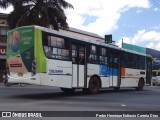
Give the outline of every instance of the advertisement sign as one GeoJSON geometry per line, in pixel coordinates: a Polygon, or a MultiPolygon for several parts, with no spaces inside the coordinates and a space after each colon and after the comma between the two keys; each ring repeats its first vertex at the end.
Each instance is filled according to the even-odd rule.
{"type": "Polygon", "coordinates": [[[3,56],[1,55],[5,56],[6,54],[6,46],[4,46],[0,45],[0,56],[3,56]]]}
{"type": "Polygon", "coordinates": [[[24,27],[22,28],[18,28],[13,30],[9,32],[8,31],[7,46],[7,61],[9,65],[9,69],[11,72],[20,73],[20,74],[23,73],[31,72],[32,68],[32,62],[34,58],[34,32],[33,27],[24,27]]]}
{"type": "Polygon", "coordinates": [[[146,54],[146,48],[138,46],[125,43],[123,43],[122,45],[122,49],[123,48],[134,51],[141,53],[146,54]]]}

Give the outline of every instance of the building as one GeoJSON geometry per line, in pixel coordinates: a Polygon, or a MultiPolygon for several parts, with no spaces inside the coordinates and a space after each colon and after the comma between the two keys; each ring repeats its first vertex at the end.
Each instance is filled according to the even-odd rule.
{"type": "Polygon", "coordinates": [[[146,54],[152,57],[153,58],[152,67],[152,76],[160,76],[160,51],[148,48],[146,48],[138,46],[125,43],[123,43],[122,46],[122,48],[128,49],[134,51],[141,53],[146,54]]]}
{"type": "Polygon", "coordinates": [[[94,33],[89,32],[81,30],[75,28],[71,28],[71,26],[69,29],[65,30],[60,29],[60,31],[64,32],[65,33],[76,36],[83,38],[84,38],[97,41],[100,42],[104,42],[104,38],[103,38],[100,36],[94,33]]]}
{"type": "Polygon", "coordinates": [[[7,33],[9,29],[9,27],[8,27],[6,19],[8,15],[6,14],[0,13],[0,72],[2,72],[4,70],[6,61],[6,47],[7,33]]]}

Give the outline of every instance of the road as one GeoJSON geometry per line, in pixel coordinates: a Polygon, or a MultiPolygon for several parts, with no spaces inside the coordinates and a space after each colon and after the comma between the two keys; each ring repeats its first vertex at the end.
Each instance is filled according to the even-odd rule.
{"type": "MultiPolygon", "coordinates": [[[[116,92],[111,89],[101,90],[102,91],[98,94],[91,95],[87,94],[83,94],[82,90],[78,90],[73,94],[67,95],[62,92],[59,88],[53,87],[39,86],[27,85],[26,87],[14,86],[10,87],[6,87],[2,85],[0,85],[0,110],[3,111],[159,111],[160,109],[160,87],[145,86],[144,91],[136,91],[133,89],[129,88],[121,89],[117,92],[116,92]]],[[[62,115],[63,117],[63,112],[62,115]]]]}

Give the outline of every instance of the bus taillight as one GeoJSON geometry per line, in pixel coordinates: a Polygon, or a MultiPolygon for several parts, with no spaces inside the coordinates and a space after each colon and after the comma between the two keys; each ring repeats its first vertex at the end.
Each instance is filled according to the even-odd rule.
{"type": "Polygon", "coordinates": [[[36,59],[32,61],[32,76],[35,76],[37,73],[37,63],[36,59]]]}
{"type": "Polygon", "coordinates": [[[144,71],[140,71],[140,74],[145,75],[145,72],[144,71]]]}

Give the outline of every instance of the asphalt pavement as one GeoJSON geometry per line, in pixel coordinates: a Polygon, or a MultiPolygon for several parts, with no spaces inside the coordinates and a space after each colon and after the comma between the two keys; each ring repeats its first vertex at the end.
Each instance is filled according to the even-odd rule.
{"type": "MultiPolygon", "coordinates": [[[[142,91],[135,91],[135,89],[131,88],[123,88],[116,92],[112,89],[109,89],[101,90],[99,94],[84,94],[81,90],[77,90],[74,94],[66,94],[62,92],[59,88],[55,87],[44,86],[40,86],[28,85],[24,87],[21,87],[16,85],[9,87],[5,87],[5,86],[1,84],[0,87],[0,110],[3,111],[20,111],[18,112],[25,111],[27,112],[32,111],[47,111],[52,112],[59,111],[70,111],[74,114],[71,118],[72,120],[75,114],[74,111],[80,111],[84,113],[85,114],[87,114],[83,112],[96,111],[102,111],[104,112],[109,111],[107,112],[114,111],[131,111],[131,113],[134,111],[160,111],[160,87],[158,86],[145,86],[144,90],[142,91]]],[[[65,112],[59,112],[59,116],[63,117],[63,118],[57,117],[57,119],[63,119],[66,115],[65,116],[65,112]]],[[[39,120],[44,119],[54,119],[52,118],[30,118],[33,119],[39,120]]],[[[78,117],[76,117],[76,119],[81,119],[78,117]]],[[[91,119],[88,116],[87,119],[91,119]]],[[[148,119],[147,116],[144,118],[148,119]]],[[[151,118],[154,119],[158,119],[156,118],[151,118]]],[[[56,113],[52,113],[52,115],[54,114],[56,113]]],[[[138,118],[136,117],[136,119],[140,119],[138,118]]],[[[24,118],[22,119],[26,119],[28,118],[24,118]]],[[[67,119],[69,119],[68,116],[67,119]]]]}

